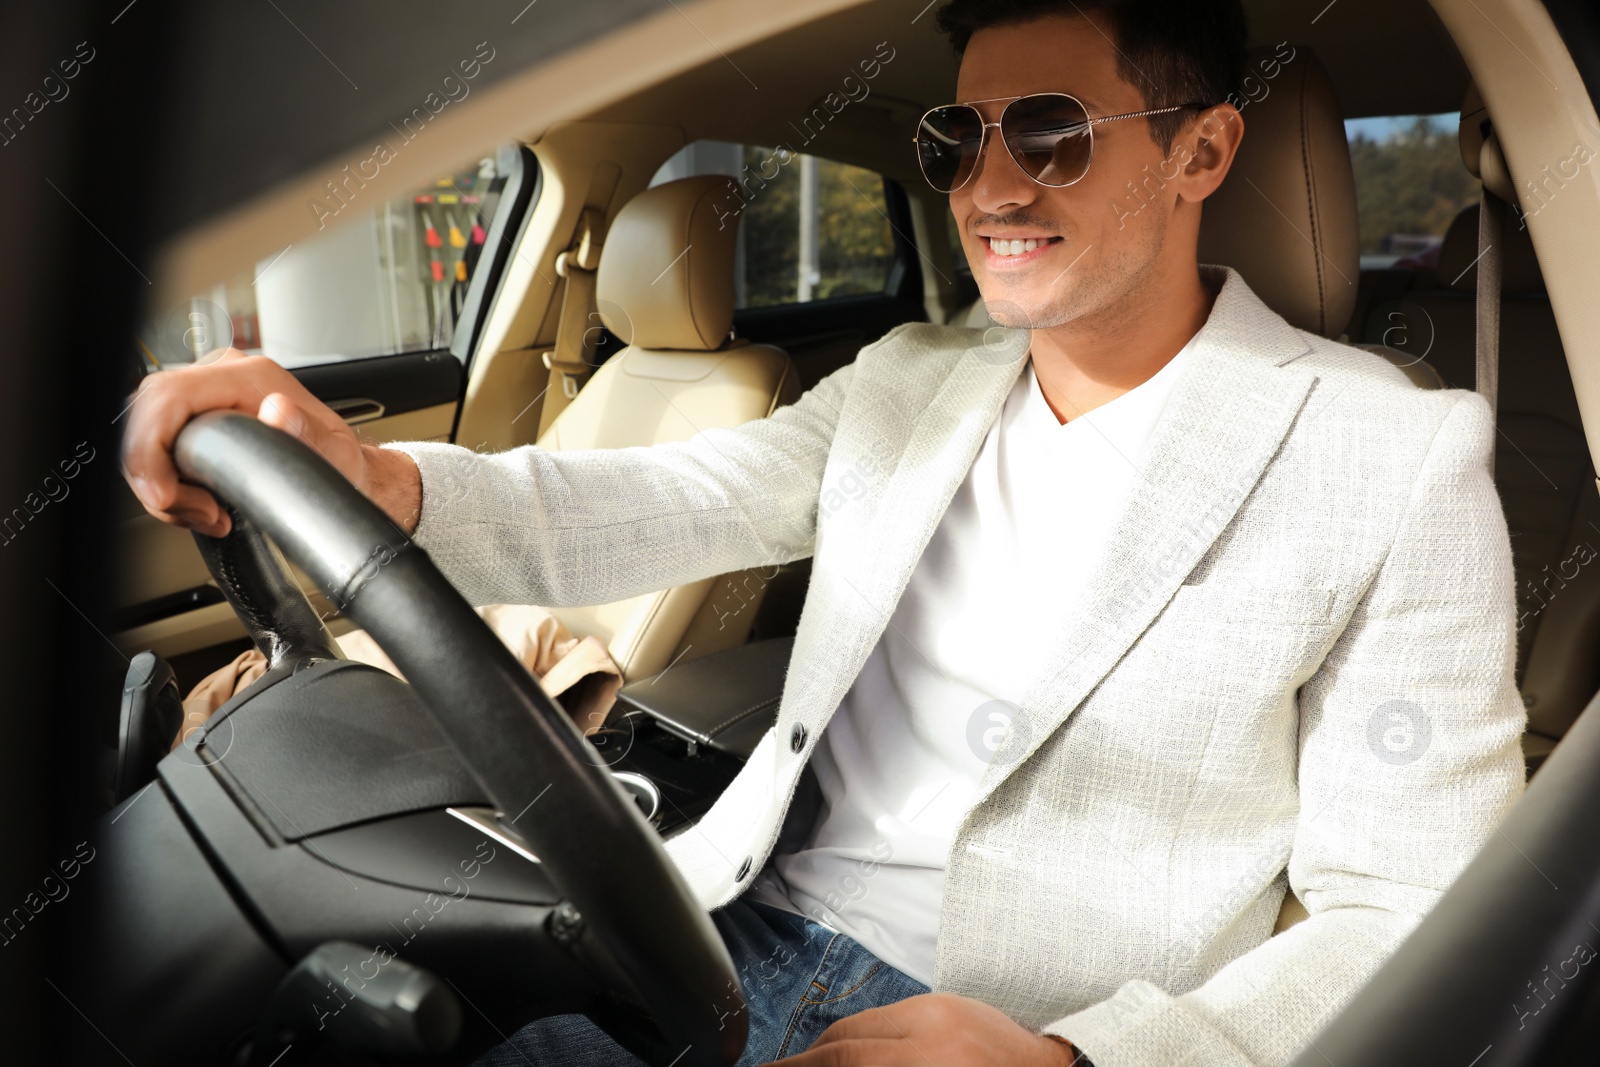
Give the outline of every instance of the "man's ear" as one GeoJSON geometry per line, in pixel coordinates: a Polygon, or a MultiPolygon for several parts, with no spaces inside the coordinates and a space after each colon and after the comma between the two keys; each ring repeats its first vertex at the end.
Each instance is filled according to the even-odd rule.
{"type": "Polygon", "coordinates": [[[1202,201],[1216,190],[1228,173],[1244,134],[1243,116],[1232,103],[1224,102],[1208,108],[1178,135],[1177,141],[1183,141],[1187,149],[1179,157],[1188,156],[1179,181],[1179,197],[1191,202],[1202,201]]]}

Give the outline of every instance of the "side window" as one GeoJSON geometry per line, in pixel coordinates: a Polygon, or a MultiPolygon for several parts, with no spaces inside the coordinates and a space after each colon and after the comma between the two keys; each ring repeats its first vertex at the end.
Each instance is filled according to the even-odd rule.
{"type": "Polygon", "coordinates": [[[1345,122],[1353,164],[1359,212],[1361,269],[1435,267],[1441,242],[1451,222],[1462,209],[1478,202],[1478,183],[1464,167],[1458,145],[1458,113],[1351,119],[1345,122]]]}
{"type": "Polygon", "coordinates": [[[224,346],[266,356],[291,369],[328,363],[449,348],[517,149],[512,144],[460,172],[442,176],[411,195],[376,205],[365,204],[351,177],[342,188],[330,183],[328,194],[311,208],[325,228],[182,304],[151,317],[139,339],[147,369],[189,364],[224,346]]]}
{"type": "Polygon", "coordinates": [[[896,251],[883,178],[872,170],[779,148],[700,140],[686,147],[661,166],[650,185],[699,174],[726,174],[738,180],[738,192],[718,214],[726,224],[740,226],[735,273],[738,309],[796,304],[853,295],[886,293],[890,288],[896,251]]]}
{"type": "Polygon", "coordinates": [[[963,324],[960,318],[981,295],[975,280],[961,240],[961,232],[953,214],[946,209],[944,213],[953,269],[952,284],[956,299],[957,319],[952,321],[957,325],[963,324]]]}

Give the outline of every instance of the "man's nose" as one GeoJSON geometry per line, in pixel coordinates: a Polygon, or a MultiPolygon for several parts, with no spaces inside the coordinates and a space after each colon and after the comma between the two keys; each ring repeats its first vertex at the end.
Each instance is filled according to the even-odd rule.
{"type": "Polygon", "coordinates": [[[1033,203],[1038,197],[1040,187],[1014,160],[1004,143],[999,128],[989,128],[970,183],[974,206],[985,213],[1000,214],[1033,203]]]}

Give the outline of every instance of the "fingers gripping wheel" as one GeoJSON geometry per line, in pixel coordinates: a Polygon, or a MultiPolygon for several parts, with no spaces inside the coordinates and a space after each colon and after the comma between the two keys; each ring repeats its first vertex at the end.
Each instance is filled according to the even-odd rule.
{"type": "MultiPolygon", "coordinates": [[[[722,941],[641,813],[568,718],[418,548],[340,474],[297,440],[246,415],[212,411],[191,421],[176,440],[175,459],[185,478],[208,489],[257,528],[377,641],[405,676],[504,817],[497,829],[538,855],[576,914],[576,920],[549,934],[606,973],[618,1000],[642,1007],[676,1048],[680,1065],[731,1065],[743,1050],[747,1024],[735,972],[722,941]]],[[[282,566],[257,556],[263,573],[282,566]]]]}

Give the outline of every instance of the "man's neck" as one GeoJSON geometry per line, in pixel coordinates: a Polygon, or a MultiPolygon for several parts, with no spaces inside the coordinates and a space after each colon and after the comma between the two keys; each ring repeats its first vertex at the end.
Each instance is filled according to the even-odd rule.
{"type": "Polygon", "coordinates": [[[1079,321],[1031,332],[1031,357],[1042,394],[1059,421],[1063,424],[1119,397],[1148,380],[1168,364],[1207,321],[1217,295],[1201,282],[1197,272],[1185,272],[1178,283],[1151,291],[1151,298],[1131,300],[1113,310],[1114,320],[1079,321]]]}

